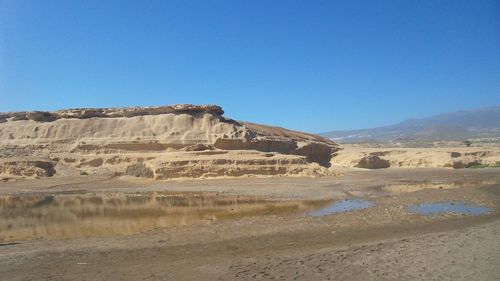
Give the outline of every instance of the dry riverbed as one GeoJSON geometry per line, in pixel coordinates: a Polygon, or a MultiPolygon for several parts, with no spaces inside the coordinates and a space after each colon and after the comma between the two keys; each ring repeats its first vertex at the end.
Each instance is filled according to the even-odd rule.
{"type": "Polygon", "coordinates": [[[500,280],[500,239],[500,169],[387,169],[374,171],[346,170],[341,177],[202,180],[188,181],[146,181],[133,178],[111,178],[86,176],[67,178],[53,178],[0,183],[0,280],[500,280]],[[418,207],[428,204],[445,204],[445,210],[465,211],[460,213],[418,214],[418,207]]]}

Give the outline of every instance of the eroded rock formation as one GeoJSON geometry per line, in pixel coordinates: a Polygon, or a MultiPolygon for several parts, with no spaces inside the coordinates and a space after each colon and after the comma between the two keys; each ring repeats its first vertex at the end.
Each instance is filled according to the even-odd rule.
{"type": "Polygon", "coordinates": [[[152,107],[140,107],[118,108],[102,108],[98,109],[88,108],[84,108],[60,110],[52,112],[40,111],[20,112],[0,113],[0,122],[26,120],[31,120],[39,122],[51,122],[60,119],[79,119],[102,118],[106,118],[129,117],[151,115],[189,113],[189,114],[204,113],[213,113],[217,115],[222,115],[224,112],[221,107],[214,105],[202,105],[178,104],[180,105],[152,107]]]}
{"type": "Polygon", "coordinates": [[[371,169],[377,169],[386,168],[390,167],[390,162],[387,160],[383,159],[376,155],[369,155],[360,159],[356,167],[360,168],[371,169]]]}
{"type": "Polygon", "coordinates": [[[500,147],[493,145],[489,145],[482,147],[466,147],[462,145],[447,144],[441,147],[428,147],[424,148],[384,146],[380,147],[379,143],[372,145],[366,144],[345,144],[339,152],[334,153],[331,162],[334,167],[358,167],[362,168],[377,167],[404,168],[457,168],[500,167],[500,147]]]}
{"type": "MultiPolygon", "coordinates": [[[[14,165],[35,159],[52,163],[55,173],[90,173],[130,174],[136,176],[153,177],[159,179],[187,177],[237,176],[252,175],[317,175],[328,174],[326,169],[329,165],[332,154],[338,150],[337,144],[320,136],[273,127],[237,121],[223,117],[223,111],[221,107],[213,105],[176,105],[172,106],[94,109],[72,109],[49,112],[38,111],[6,113],[0,114],[0,157],[11,162],[5,167],[14,165]]],[[[6,175],[29,176],[30,172],[24,174],[20,172],[13,173],[11,168],[3,168],[0,173],[6,175]]],[[[36,173],[37,176],[50,176],[54,173],[36,173]]]]}
{"type": "Polygon", "coordinates": [[[54,168],[54,164],[49,161],[23,160],[19,160],[15,161],[0,161],[0,174],[17,176],[24,177],[46,177],[53,176],[56,172],[54,168]]]}

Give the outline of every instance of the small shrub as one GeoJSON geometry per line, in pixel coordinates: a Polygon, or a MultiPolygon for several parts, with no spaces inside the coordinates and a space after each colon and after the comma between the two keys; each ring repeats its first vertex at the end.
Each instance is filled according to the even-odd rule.
{"type": "Polygon", "coordinates": [[[462,143],[468,147],[470,147],[472,143],[471,141],[467,140],[463,141],[462,143]]]}
{"type": "Polygon", "coordinates": [[[80,175],[85,176],[89,175],[88,174],[88,173],[84,171],[80,171],[80,175]]]}
{"type": "Polygon", "coordinates": [[[474,162],[468,164],[470,165],[467,165],[467,168],[500,168],[500,161],[498,161],[493,164],[485,164],[474,162]]]}
{"type": "Polygon", "coordinates": [[[473,162],[468,163],[464,166],[467,168],[483,168],[488,166],[485,164],[483,164],[477,161],[473,161],[473,162]]]}
{"type": "Polygon", "coordinates": [[[128,175],[138,177],[154,178],[154,174],[152,170],[143,163],[137,163],[127,167],[125,174],[128,175]]]}

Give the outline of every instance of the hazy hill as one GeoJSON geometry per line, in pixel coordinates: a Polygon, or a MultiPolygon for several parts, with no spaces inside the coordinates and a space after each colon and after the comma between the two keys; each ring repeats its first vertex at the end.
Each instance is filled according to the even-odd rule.
{"type": "Polygon", "coordinates": [[[471,138],[483,138],[500,137],[500,106],[491,107],[440,114],[426,118],[418,119],[410,119],[393,125],[368,129],[324,132],[321,135],[340,142],[386,141],[395,140],[461,140],[471,138]]]}

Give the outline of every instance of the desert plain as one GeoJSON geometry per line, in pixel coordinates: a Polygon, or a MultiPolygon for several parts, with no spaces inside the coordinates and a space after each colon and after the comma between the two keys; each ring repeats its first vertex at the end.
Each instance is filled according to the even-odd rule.
{"type": "Polygon", "coordinates": [[[469,148],[460,143],[434,143],[428,147],[399,144],[339,144],[318,136],[278,128],[226,119],[220,107],[183,105],[174,107],[117,109],[82,109],[53,112],[8,113],[0,117],[0,175],[0,275],[2,280],[500,280],[500,239],[500,149],[497,143],[474,143],[469,148]],[[445,211],[426,209],[444,204],[445,211]]]}

